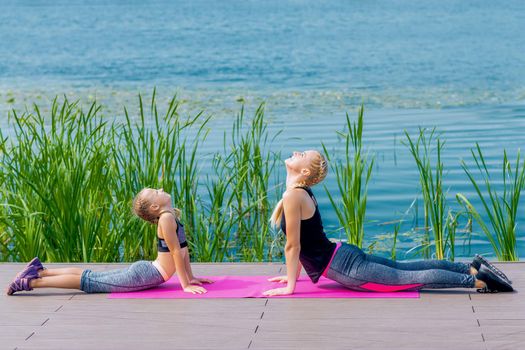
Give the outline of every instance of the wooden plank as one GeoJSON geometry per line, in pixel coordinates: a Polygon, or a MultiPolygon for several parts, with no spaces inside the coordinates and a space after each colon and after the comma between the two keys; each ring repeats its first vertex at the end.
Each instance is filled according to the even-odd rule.
{"type": "MultiPolygon", "coordinates": [[[[323,348],[346,349],[441,349],[445,348],[478,349],[519,349],[524,342],[525,316],[525,300],[521,293],[479,294],[469,290],[457,289],[423,291],[419,299],[209,299],[202,300],[174,299],[108,299],[106,294],[87,295],[81,292],[53,289],[0,297],[0,344],[7,349],[85,349],[101,348],[124,349],[149,347],[160,349],[182,348],[187,349],[316,349],[323,348]]],[[[283,264],[251,264],[194,264],[195,273],[201,275],[277,275],[283,264]]],[[[513,278],[515,287],[519,290],[525,287],[525,263],[497,264],[513,278]]],[[[25,264],[0,264],[0,283],[7,284],[25,264]]],[[[54,264],[50,266],[74,266],[99,270],[119,268],[130,264],[54,264]]]]}

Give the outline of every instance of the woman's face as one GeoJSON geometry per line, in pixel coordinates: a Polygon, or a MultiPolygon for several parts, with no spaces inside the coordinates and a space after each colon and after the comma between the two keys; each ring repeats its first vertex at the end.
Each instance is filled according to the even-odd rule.
{"type": "Polygon", "coordinates": [[[162,207],[167,205],[171,205],[171,196],[167,193],[162,190],[164,189],[153,189],[149,188],[145,190],[144,190],[142,194],[142,197],[150,203],[157,206],[162,207]]]}
{"type": "Polygon", "coordinates": [[[286,167],[291,170],[293,170],[299,173],[304,173],[305,170],[310,171],[312,162],[319,156],[318,152],[314,150],[310,150],[301,152],[297,151],[293,152],[291,157],[285,160],[286,167]]]}

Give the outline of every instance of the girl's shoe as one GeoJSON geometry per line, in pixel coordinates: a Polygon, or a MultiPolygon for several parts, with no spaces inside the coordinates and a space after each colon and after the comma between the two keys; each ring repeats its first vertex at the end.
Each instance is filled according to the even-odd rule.
{"type": "Polygon", "coordinates": [[[23,277],[39,278],[38,271],[43,270],[45,269],[38,257],[35,257],[27,264],[25,268],[16,275],[16,277],[25,278],[23,277]]]}
{"type": "Polygon", "coordinates": [[[28,264],[24,269],[17,274],[15,279],[20,278],[26,278],[31,279],[40,278],[38,271],[40,270],[37,266],[28,264]]]}
{"type": "Polygon", "coordinates": [[[486,288],[481,289],[486,293],[489,292],[491,293],[504,292],[512,292],[513,288],[507,281],[492,271],[484,265],[481,265],[476,276],[477,279],[482,281],[486,284],[486,288]]]}
{"type": "Polygon", "coordinates": [[[36,267],[37,270],[44,270],[45,268],[38,257],[34,257],[27,265],[27,267],[32,266],[36,267]]]}
{"type": "Polygon", "coordinates": [[[471,266],[475,268],[478,272],[480,269],[481,265],[483,265],[487,267],[487,268],[510,284],[512,284],[512,282],[504,273],[491,263],[482,256],[477,254],[476,254],[471,264],[471,266]]]}
{"type": "Polygon", "coordinates": [[[7,291],[7,295],[11,295],[16,292],[21,291],[29,291],[33,289],[30,286],[30,281],[37,278],[40,278],[38,271],[44,269],[44,268],[39,259],[36,257],[29,262],[23,270],[18,273],[13,281],[8,287],[7,291]]]}
{"type": "Polygon", "coordinates": [[[30,286],[30,279],[28,278],[24,278],[16,277],[14,281],[9,285],[7,291],[7,295],[11,295],[15,293],[15,292],[24,291],[31,291],[32,289],[30,286]]]}

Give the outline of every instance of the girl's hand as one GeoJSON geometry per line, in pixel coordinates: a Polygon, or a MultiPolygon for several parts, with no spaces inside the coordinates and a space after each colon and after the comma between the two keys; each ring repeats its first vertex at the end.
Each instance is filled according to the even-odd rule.
{"type": "Polygon", "coordinates": [[[209,284],[214,283],[214,281],[206,278],[193,277],[190,281],[189,283],[195,285],[202,285],[202,283],[206,283],[209,284]]]}
{"type": "Polygon", "coordinates": [[[288,282],[288,278],[285,274],[284,276],[279,276],[267,279],[269,280],[267,281],[281,283],[286,283],[288,282]]]}
{"type": "Polygon", "coordinates": [[[207,292],[208,291],[204,288],[199,286],[189,284],[187,287],[183,288],[183,291],[188,293],[197,294],[203,294],[207,292]]]}
{"type": "Polygon", "coordinates": [[[268,290],[264,292],[263,291],[263,295],[268,296],[287,295],[293,294],[293,291],[288,288],[289,287],[285,287],[283,288],[279,288],[268,290]]]}

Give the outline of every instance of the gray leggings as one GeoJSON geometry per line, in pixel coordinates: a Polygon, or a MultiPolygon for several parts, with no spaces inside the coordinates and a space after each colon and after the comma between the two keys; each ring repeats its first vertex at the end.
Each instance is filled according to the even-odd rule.
{"type": "Polygon", "coordinates": [[[138,261],[126,268],[110,270],[106,271],[94,272],[88,269],[82,272],[80,289],[87,293],[99,293],[122,292],[126,292],[142,290],[156,287],[164,282],[164,278],[154,265],[149,261],[138,261]]]}
{"type": "Polygon", "coordinates": [[[398,262],[365,253],[356,246],[348,244],[342,244],[333,259],[327,272],[327,277],[342,284],[348,288],[361,291],[378,291],[382,292],[416,290],[427,288],[473,288],[475,283],[475,277],[469,274],[470,264],[437,260],[426,260],[410,262],[398,262]]]}

